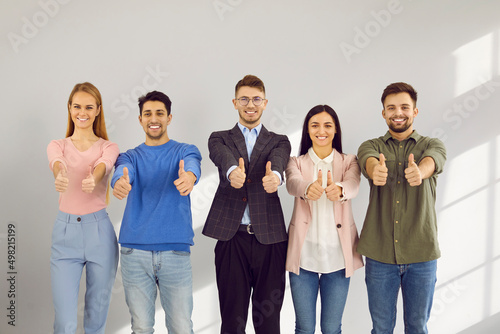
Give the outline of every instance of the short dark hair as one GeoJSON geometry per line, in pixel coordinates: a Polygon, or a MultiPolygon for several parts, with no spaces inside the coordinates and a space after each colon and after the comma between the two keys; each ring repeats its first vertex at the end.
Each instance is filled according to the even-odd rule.
{"type": "Polygon", "coordinates": [[[235,96],[240,88],[244,86],[254,87],[258,89],[265,94],[265,87],[263,81],[259,78],[253,75],[246,75],[244,78],[239,81],[238,82],[235,87],[235,96]]]}
{"type": "Polygon", "coordinates": [[[402,82],[396,82],[398,83],[393,83],[387,86],[384,90],[381,99],[382,104],[384,107],[384,103],[387,96],[393,94],[404,93],[404,92],[409,94],[414,104],[414,108],[416,107],[417,99],[417,93],[415,89],[410,85],[406,83],[402,82]]]}
{"type": "Polygon", "coordinates": [[[171,106],[172,102],[171,101],[167,95],[161,92],[157,91],[152,91],[141,97],[138,100],[138,104],[140,112],[140,115],[142,115],[143,106],[145,102],[152,101],[158,101],[163,103],[164,104],[167,111],[167,115],[170,115],[171,111],[171,106]]]}
{"type": "Polygon", "coordinates": [[[323,112],[327,112],[332,118],[334,122],[336,131],[334,138],[332,142],[332,147],[340,153],[342,153],[342,133],[339,119],[337,114],[334,109],[327,105],[317,105],[310,110],[306,116],[303,124],[302,135],[299,150],[299,155],[303,155],[307,153],[310,147],[312,147],[312,141],[308,132],[308,124],[311,118],[317,114],[323,112]]]}

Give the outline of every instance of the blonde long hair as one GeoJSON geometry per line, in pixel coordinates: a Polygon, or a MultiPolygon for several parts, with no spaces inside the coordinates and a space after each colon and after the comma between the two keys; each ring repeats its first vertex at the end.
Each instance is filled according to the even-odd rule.
{"type": "MultiPolygon", "coordinates": [[[[102,103],[102,98],[100,93],[98,89],[92,84],[87,82],[76,84],[70,94],[68,101],[68,122],[67,126],[66,137],[72,136],[74,132],[75,126],[71,116],[71,106],[74,95],[78,92],[84,92],[89,94],[94,97],[96,101],[97,107],[100,108],[100,112],[96,117],[93,124],[93,131],[95,135],[105,140],[108,140],[108,137],[106,128],[103,108],[102,103]]],[[[108,182],[106,194],[106,205],[109,205],[110,179],[108,182]]]]}

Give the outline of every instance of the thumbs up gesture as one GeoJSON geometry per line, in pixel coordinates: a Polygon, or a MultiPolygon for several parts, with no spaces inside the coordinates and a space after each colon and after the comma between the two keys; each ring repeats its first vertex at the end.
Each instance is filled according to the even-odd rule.
{"type": "Polygon", "coordinates": [[[123,174],[115,183],[113,191],[113,195],[119,199],[120,200],[121,200],[126,197],[127,197],[132,188],[131,184],[130,186],[130,181],[128,173],[128,168],[124,166],[123,170],[123,174]]]}
{"type": "Polygon", "coordinates": [[[95,179],[92,173],[92,166],[89,166],[88,170],[88,174],[86,178],[82,180],[82,191],[86,193],[92,193],[95,187],[95,179]]]}
{"type": "Polygon", "coordinates": [[[56,191],[63,193],[67,190],[69,182],[69,180],[67,176],[67,172],[64,165],[61,163],[58,164],[59,167],[59,171],[56,177],[55,181],[55,185],[56,191]]]}
{"type": "Polygon", "coordinates": [[[373,172],[373,177],[372,177],[374,185],[380,186],[384,186],[386,183],[388,174],[388,170],[385,163],[385,156],[381,153],[380,152],[379,159],[379,163],[374,167],[373,172]]]}
{"type": "Polygon", "coordinates": [[[331,201],[339,201],[342,195],[342,191],[341,187],[334,183],[333,180],[331,171],[329,169],[327,176],[327,188],[326,186],[325,191],[327,198],[331,201]]]}
{"type": "Polygon", "coordinates": [[[419,186],[422,182],[422,175],[420,170],[418,166],[415,162],[413,153],[412,152],[409,156],[409,161],[408,168],[405,169],[405,177],[410,185],[411,186],[419,186]]]}
{"type": "Polygon", "coordinates": [[[319,170],[317,180],[309,185],[309,186],[306,191],[306,195],[309,200],[315,201],[319,199],[322,195],[325,189],[322,186],[322,172],[323,171],[319,170]]]}
{"type": "Polygon", "coordinates": [[[263,186],[266,192],[268,193],[272,193],[276,192],[280,183],[280,180],[278,176],[271,170],[271,165],[272,167],[271,161],[268,161],[266,165],[266,171],[265,175],[262,179],[263,186]]]}
{"type": "Polygon", "coordinates": [[[184,169],[184,160],[180,160],[179,165],[179,169],[178,174],[179,178],[174,181],[174,184],[179,192],[181,196],[185,196],[189,195],[192,190],[193,190],[194,184],[196,181],[196,176],[191,172],[186,172],[184,169]]]}
{"type": "Polygon", "coordinates": [[[239,159],[239,166],[232,171],[229,175],[229,179],[233,188],[238,189],[242,187],[245,181],[246,177],[245,171],[244,160],[241,156],[239,159]]]}

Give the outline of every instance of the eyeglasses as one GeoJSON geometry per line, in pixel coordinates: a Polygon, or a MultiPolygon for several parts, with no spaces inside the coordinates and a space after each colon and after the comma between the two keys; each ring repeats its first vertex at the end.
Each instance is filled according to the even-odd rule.
{"type": "Polygon", "coordinates": [[[241,97],[236,100],[238,100],[240,105],[243,106],[247,106],[250,101],[251,100],[254,105],[255,106],[259,106],[264,102],[262,101],[266,100],[260,97],[254,97],[250,99],[251,98],[245,97],[241,97]]]}

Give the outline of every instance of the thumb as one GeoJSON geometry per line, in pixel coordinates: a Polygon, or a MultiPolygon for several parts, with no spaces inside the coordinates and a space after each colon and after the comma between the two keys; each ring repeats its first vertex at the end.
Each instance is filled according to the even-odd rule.
{"type": "Polygon", "coordinates": [[[381,153],[380,152],[379,158],[379,162],[380,166],[385,166],[385,160],[386,160],[384,155],[381,153]]]}
{"type": "Polygon", "coordinates": [[[90,177],[93,176],[92,170],[92,166],[89,165],[88,172],[88,176],[86,177],[90,177]]]}
{"type": "Polygon", "coordinates": [[[271,166],[272,164],[269,160],[266,165],[266,175],[270,175],[268,174],[272,173],[271,166]]]}
{"type": "Polygon", "coordinates": [[[241,156],[239,159],[239,166],[240,170],[244,173],[245,171],[244,160],[241,156]]]}
{"type": "Polygon", "coordinates": [[[331,171],[329,170],[328,169],[327,178],[327,184],[328,186],[332,184],[333,184],[333,180],[331,171]]]}
{"type": "Polygon", "coordinates": [[[179,176],[183,173],[185,172],[184,167],[184,160],[181,159],[179,163],[179,176]]]}
{"type": "Polygon", "coordinates": [[[317,182],[316,180],[316,182],[320,185],[322,185],[322,179],[323,181],[322,175],[322,171],[321,168],[318,172],[317,182]]]}
{"type": "Polygon", "coordinates": [[[412,152],[409,156],[409,165],[413,165],[415,163],[414,160],[414,155],[412,152]]]}
{"type": "Polygon", "coordinates": [[[128,169],[129,168],[125,167],[123,169],[123,178],[124,176],[126,180],[129,184],[129,178],[128,169]]]}

